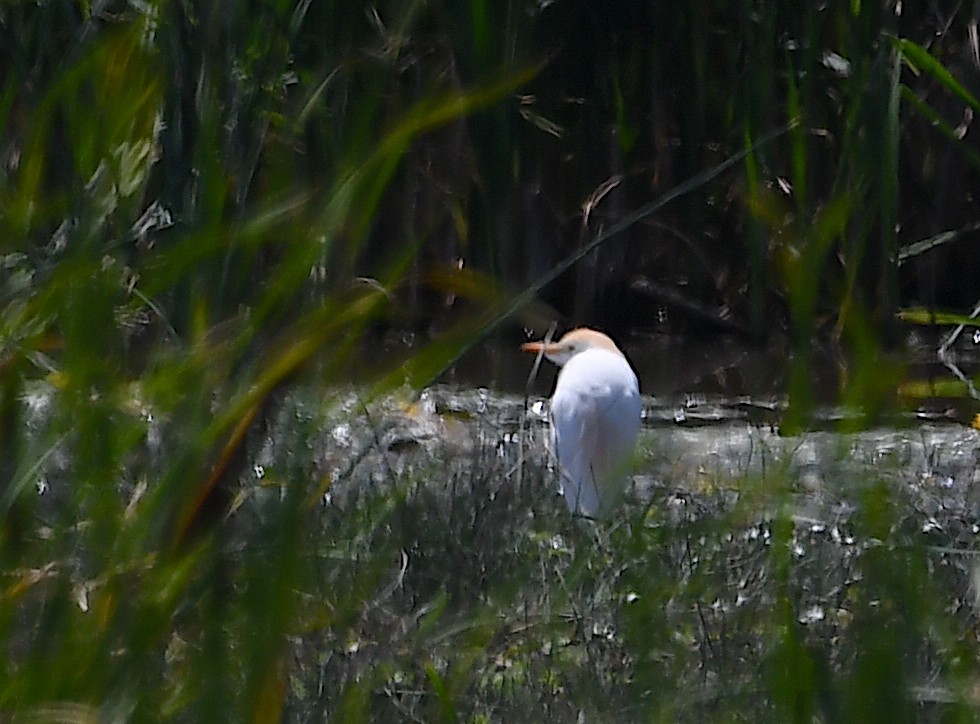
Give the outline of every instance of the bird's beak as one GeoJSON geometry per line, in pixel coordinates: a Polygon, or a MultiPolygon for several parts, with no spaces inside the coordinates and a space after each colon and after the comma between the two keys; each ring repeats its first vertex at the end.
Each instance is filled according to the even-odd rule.
{"type": "Polygon", "coordinates": [[[537,341],[539,342],[529,342],[521,345],[521,350],[528,353],[549,355],[558,353],[561,351],[561,347],[557,342],[547,343],[537,341]]]}

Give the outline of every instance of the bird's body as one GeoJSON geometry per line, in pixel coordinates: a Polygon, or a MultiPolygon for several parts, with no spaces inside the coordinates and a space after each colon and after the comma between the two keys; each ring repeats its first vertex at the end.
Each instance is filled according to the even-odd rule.
{"type": "Polygon", "coordinates": [[[589,329],[575,329],[553,343],[530,342],[522,346],[525,351],[544,354],[548,359],[561,367],[551,401],[552,449],[558,461],[562,492],[572,513],[594,518],[606,515],[619,500],[628,479],[631,458],[640,426],[641,404],[637,378],[625,357],[608,336],[589,329]]]}

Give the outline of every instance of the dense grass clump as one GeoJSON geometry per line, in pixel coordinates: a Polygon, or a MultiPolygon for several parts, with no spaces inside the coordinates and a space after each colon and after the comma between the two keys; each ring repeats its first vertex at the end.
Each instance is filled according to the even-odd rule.
{"type": "Polygon", "coordinates": [[[958,691],[976,662],[963,660],[976,642],[975,613],[967,602],[973,576],[969,553],[975,528],[968,462],[941,430],[934,441],[901,445],[876,437],[855,440],[851,460],[835,457],[832,443],[800,468],[797,444],[736,424],[730,435],[754,440],[756,460],[720,455],[737,473],[690,464],[697,450],[645,433],[647,484],[613,519],[599,524],[571,518],[556,495],[554,476],[540,450],[540,427],[533,422],[521,441],[516,403],[482,411],[459,407],[459,396],[433,389],[420,407],[383,406],[316,435],[316,456],[329,466],[337,451],[354,448],[357,463],[333,475],[329,501],[321,501],[307,533],[302,566],[314,572],[300,592],[301,630],[294,637],[288,704],[291,718],[318,720],[341,707],[372,718],[493,720],[528,717],[558,720],[644,718],[691,721],[702,719],[862,718],[890,708],[901,718],[956,716],[958,691]],[[892,458],[874,470],[883,448],[892,458]]]}

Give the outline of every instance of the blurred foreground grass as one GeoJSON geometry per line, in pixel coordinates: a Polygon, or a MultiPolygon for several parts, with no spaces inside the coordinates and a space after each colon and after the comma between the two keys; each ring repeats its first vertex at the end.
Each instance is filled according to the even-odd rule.
{"type": "MultiPolygon", "coordinates": [[[[31,485],[16,545],[6,536],[3,619],[9,661],[3,686],[3,711],[32,721],[182,719],[323,721],[328,720],[778,721],[973,720],[977,704],[976,493],[969,439],[942,429],[865,446],[855,437],[816,432],[795,442],[740,423],[684,448],[662,430],[644,432],[638,463],[643,490],[609,522],[598,526],[569,518],[543,455],[541,418],[526,419],[519,401],[434,389],[413,404],[403,393],[367,402],[353,389],[299,388],[279,401],[264,427],[247,433],[249,454],[233,490],[230,512],[209,532],[174,546],[152,546],[152,492],[144,481],[118,476],[110,490],[121,507],[109,521],[84,514],[60,485],[74,474],[62,440],[31,474],[46,487],[40,494],[31,485]],[[706,453],[709,440],[729,437],[743,454],[706,453]],[[800,454],[819,434],[822,450],[800,454]]],[[[144,440],[131,452],[153,458],[168,455],[167,422],[143,409],[144,440]]],[[[27,428],[42,431],[55,415],[52,389],[33,392],[27,428]]]]}

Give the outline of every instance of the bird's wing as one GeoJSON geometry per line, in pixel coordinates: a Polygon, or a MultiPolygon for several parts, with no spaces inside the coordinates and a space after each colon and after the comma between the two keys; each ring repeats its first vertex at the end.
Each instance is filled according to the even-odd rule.
{"type": "Polygon", "coordinates": [[[600,479],[612,481],[618,479],[621,483],[628,474],[632,455],[640,427],[641,402],[638,394],[623,396],[598,413],[595,458],[593,465],[595,473],[600,479]]]}
{"type": "Polygon", "coordinates": [[[624,486],[640,422],[640,401],[636,377],[626,361],[619,355],[602,350],[590,350],[574,357],[562,368],[552,401],[552,414],[554,446],[562,474],[562,489],[571,510],[595,517],[613,504],[624,486]]]}
{"type": "Polygon", "coordinates": [[[594,517],[598,514],[600,503],[599,491],[592,467],[596,452],[596,444],[598,432],[598,409],[595,398],[566,389],[557,390],[552,399],[551,415],[554,450],[558,462],[562,492],[572,513],[579,513],[594,517]]]}

